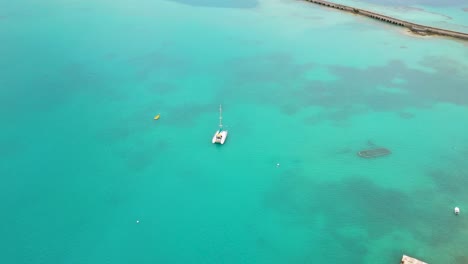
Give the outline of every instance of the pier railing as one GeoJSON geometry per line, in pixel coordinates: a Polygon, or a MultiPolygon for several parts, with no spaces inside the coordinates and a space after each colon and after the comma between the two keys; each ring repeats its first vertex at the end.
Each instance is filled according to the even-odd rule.
{"type": "Polygon", "coordinates": [[[413,32],[422,35],[438,35],[451,37],[464,40],[468,40],[468,34],[466,33],[460,32],[439,28],[422,25],[391,17],[362,9],[349,6],[321,0],[304,0],[306,1],[328,7],[353,13],[357,15],[361,15],[384,22],[395,25],[405,27],[409,29],[413,32]]]}

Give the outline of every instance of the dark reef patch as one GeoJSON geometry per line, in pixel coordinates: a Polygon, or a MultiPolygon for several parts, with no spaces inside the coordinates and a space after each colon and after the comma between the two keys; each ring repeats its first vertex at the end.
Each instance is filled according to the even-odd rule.
{"type": "Polygon", "coordinates": [[[467,178],[468,172],[466,171],[462,171],[448,172],[441,170],[435,170],[428,172],[428,175],[435,184],[437,189],[444,193],[450,193],[454,195],[458,195],[462,193],[468,185],[468,176],[467,178]]]}
{"type": "Polygon", "coordinates": [[[87,94],[97,94],[106,93],[107,88],[103,82],[100,73],[94,71],[82,64],[76,63],[71,63],[63,67],[54,69],[47,69],[47,73],[40,69],[36,74],[32,74],[29,78],[11,80],[4,83],[10,87],[14,87],[7,95],[0,98],[0,102],[5,101],[11,111],[17,110],[20,112],[27,108],[33,108],[39,111],[47,111],[55,108],[72,100],[77,96],[87,94]]]}
{"type": "MultiPolygon", "coordinates": [[[[313,124],[327,120],[343,121],[352,116],[369,111],[402,113],[409,108],[425,108],[432,107],[435,103],[444,102],[461,105],[468,106],[468,66],[462,62],[438,57],[427,57],[421,62],[422,66],[432,69],[432,72],[411,68],[401,61],[393,61],[383,66],[375,66],[364,69],[340,66],[331,66],[326,70],[337,79],[331,81],[311,80],[310,75],[318,66],[313,63],[299,63],[290,55],[279,53],[260,55],[245,58],[241,58],[227,62],[227,67],[232,70],[227,73],[228,85],[219,93],[223,95],[228,94],[232,98],[239,98],[250,100],[257,104],[273,105],[280,108],[282,112],[288,115],[294,115],[307,107],[318,106],[326,109],[322,113],[305,118],[307,123],[313,124]],[[398,83],[394,80],[405,80],[398,83]]],[[[409,118],[409,115],[402,115],[401,118],[409,118]]]]}
{"type": "Polygon", "coordinates": [[[333,263],[347,263],[346,258],[352,258],[358,263],[367,252],[367,242],[360,237],[353,236],[345,231],[348,226],[362,230],[369,239],[377,239],[402,227],[410,228],[415,226],[410,216],[417,216],[418,210],[413,209],[413,204],[407,195],[401,192],[380,187],[366,179],[356,178],[350,178],[338,183],[318,183],[304,177],[293,171],[287,171],[284,177],[280,177],[275,190],[268,194],[265,201],[267,207],[277,210],[288,218],[287,223],[295,225],[307,226],[315,222],[316,217],[320,215],[325,218],[325,224],[324,231],[333,242],[327,243],[324,237],[324,250],[330,252],[336,252],[336,256],[329,256],[334,259],[333,263]],[[335,201],[342,201],[338,206],[335,201]],[[324,204],[331,205],[324,208],[324,204]]]}
{"type": "Polygon", "coordinates": [[[346,106],[341,107],[343,108],[330,108],[326,110],[311,116],[304,118],[304,122],[309,125],[314,125],[319,123],[323,121],[332,121],[334,125],[344,126],[349,117],[353,115],[363,114],[368,112],[368,110],[364,108],[360,107],[346,106]]]}
{"type": "Polygon", "coordinates": [[[140,172],[144,170],[148,167],[154,164],[160,156],[167,152],[169,145],[167,142],[159,140],[161,141],[149,142],[140,142],[132,147],[126,148],[122,155],[127,162],[128,166],[134,171],[140,172]]]}
{"type": "Polygon", "coordinates": [[[106,123],[102,122],[101,130],[96,134],[100,141],[110,143],[115,143],[118,141],[126,140],[130,137],[135,136],[139,134],[146,133],[153,129],[155,124],[153,118],[157,111],[158,104],[153,105],[155,106],[150,105],[134,111],[135,112],[130,112],[124,116],[120,116],[116,119],[111,119],[106,123]]]}
{"type": "Polygon", "coordinates": [[[187,73],[188,62],[181,58],[174,57],[170,57],[164,54],[157,51],[147,53],[132,57],[127,60],[130,64],[134,66],[136,70],[136,75],[142,79],[146,79],[156,75],[161,76],[175,76],[179,78],[187,73]]]}
{"type": "Polygon", "coordinates": [[[168,110],[171,114],[170,119],[164,120],[168,125],[184,127],[192,127],[200,115],[207,113],[216,113],[216,107],[213,107],[213,104],[184,103],[186,104],[179,105],[168,110]]]}
{"type": "MultiPolygon", "coordinates": [[[[325,233],[335,242],[328,245],[324,239],[325,251],[334,251],[338,255],[353,256],[366,254],[367,244],[392,234],[396,231],[406,233],[431,247],[436,247],[456,242],[457,237],[447,230],[448,223],[451,229],[462,230],[466,228],[466,221],[459,221],[449,213],[444,215],[439,212],[446,211],[446,200],[440,202],[436,190],[426,190],[408,194],[404,192],[380,186],[367,179],[358,177],[350,177],[338,182],[322,183],[316,182],[312,178],[302,176],[298,171],[285,171],[283,177],[278,178],[272,190],[265,196],[265,206],[282,214],[286,220],[284,224],[297,225],[307,228],[310,224],[312,229],[318,217],[323,219],[325,233]],[[359,236],[347,229],[361,230],[359,236]],[[429,200],[433,206],[429,208],[424,207],[429,200]]],[[[347,263],[337,259],[336,263],[347,263]]]]}
{"type": "Polygon", "coordinates": [[[287,176],[280,178],[281,183],[278,184],[278,189],[269,194],[267,198],[268,204],[283,212],[295,217],[303,218],[299,222],[306,223],[310,221],[318,214],[322,214],[326,216],[332,226],[338,226],[355,225],[367,230],[370,235],[375,237],[379,237],[398,227],[393,224],[396,223],[407,224],[411,225],[412,220],[407,217],[416,213],[409,198],[405,193],[380,187],[366,179],[360,178],[351,178],[339,183],[328,183],[320,184],[301,176],[294,172],[290,171],[285,173],[287,176]],[[334,204],[336,200],[340,200],[344,202],[339,206],[331,206],[324,210],[323,204],[334,204]],[[379,222],[374,226],[363,223],[379,222]],[[392,204],[387,202],[392,200],[392,204]],[[381,228],[383,224],[386,228],[381,228]]]}
{"type": "Polygon", "coordinates": [[[401,62],[397,61],[392,62],[385,66],[370,67],[364,70],[353,68],[337,66],[331,68],[331,72],[339,77],[338,81],[327,83],[312,81],[302,87],[302,91],[295,91],[300,99],[303,106],[314,105],[337,109],[346,109],[356,104],[363,105],[374,111],[400,111],[408,107],[429,107],[436,102],[446,102],[463,105],[468,105],[468,66],[461,63],[440,58],[428,58],[422,62],[424,66],[434,69],[435,73],[429,73],[409,68],[401,62]],[[375,89],[380,86],[389,87],[395,87],[408,93],[390,93],[375,89]],[[403,83],[394,83],[395,78],[407,80],[403,83]]]}

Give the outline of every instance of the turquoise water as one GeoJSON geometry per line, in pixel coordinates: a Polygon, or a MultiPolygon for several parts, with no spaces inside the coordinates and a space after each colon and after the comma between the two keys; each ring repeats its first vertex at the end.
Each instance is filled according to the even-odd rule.
{"type": "Polygon", "coordinates": [[[425,38],[408,35],[401,29],[297,1],[227,1],[220,3],[196,1],[61,1],[0,1],[0,106],[2,118],[0,141],[1,263],[398,263],[403,253],[434,263],[468,263],[468,194],[465,190],[468,183],[468,52],[466,43],[438,37],[425,38]],[[224,122],[230,134],[224,146],[211,145],[211,138],[218,126],[218,104],[223,103],[224,122]],[[388,147],[392,155],[374,160],[359,159],[355,152],[376,146],[388,147]],[[454,206],[461,207],[461,216],[453,216],[454,206]],[[161,113],[161,120],[152,121],[156,113],[161,113]]]}
{"type": "Polygon", "coordinates": [[[411,0],[407,1],[395,0],[334,0],[331,2],[336,2],[377,12],[394,17],[424,25],[436,27],[468,33],[468,2],[465,0],[449,0],[445,1],[433,0],[411,0]]]}

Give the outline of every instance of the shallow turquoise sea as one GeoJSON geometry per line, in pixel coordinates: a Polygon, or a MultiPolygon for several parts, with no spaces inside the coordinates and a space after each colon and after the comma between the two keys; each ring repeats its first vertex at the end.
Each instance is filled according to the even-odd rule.
{"type": "Polygon", "coordinates": [[[0,159],[1,263],[392,263],[399,263],[402,253],[433,263],[468,263],[468,163],[468,43],[446,38],[412,36],[402,29],[298,1],[282,0],[236,1],[138,0],[0,1],[0,159]],[[224,146],[213,145],[210,140],[218,126],[218,104],[223,104],[223,121],[230,134],[224,146]],[[361,159],[356,152],[378,146],[387,147],[393,154],[377,159],[361,159]],[[454,217],[453,207],[460,206],[462,214],[454,217]],[[160,112],[160,120],[152,120],[160,112]]]}
{"type": "Polygon", "coordinates": [[[357,0],[333,0],[333,2],[344,4],[369,10],[419,24],[447,29],[461,32],[468,33],[468,2],[464,0],[447,0],[443,1],[439,0],[357,0]]]}

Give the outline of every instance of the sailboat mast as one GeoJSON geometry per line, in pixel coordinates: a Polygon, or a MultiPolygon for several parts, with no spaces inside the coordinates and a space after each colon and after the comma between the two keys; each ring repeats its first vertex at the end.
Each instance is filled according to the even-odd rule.
{"type": "Polygon", "coordinates": [[[220,119],[220,124],[219,125],[221,130],[222,128],[222,108],[220,103],[220,109],[219,107],[220,114],[219,121],[220,119]]]}

